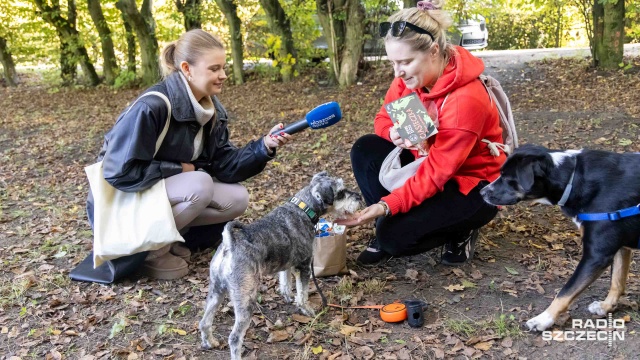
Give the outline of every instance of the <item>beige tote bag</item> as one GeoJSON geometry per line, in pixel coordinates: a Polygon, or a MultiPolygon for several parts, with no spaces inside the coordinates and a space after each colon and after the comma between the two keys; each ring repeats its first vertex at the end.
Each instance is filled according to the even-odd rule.
{"type": "MultiPolygon", "coordinates": [[[[94,228],[93,261],[95,269],[106,261],[145,251],[156,250],[168,244],[179,241],[184,242],[176,227],[170,203],[167,196],[164,178],[148,189],[138,192],[122,192],[111,185],[104,179],[102,161],[85,168],[94,199],[94,228]]],[[[156,142],[155,155],[158,151],[168,130],[171,116],[171,106],[167,97],[159,92],[152,91],[144,94],[139,99],[148,95],[155,95],[161,97],[166,103],[168,107],[168,118],[164,128],[156,142]]]]}
{"type": "Polygon", "coordinates": [[[427,157],[421,157],[404,166],[401,165],[400,155],[403,149],[398,146],[387,155],[382,164],[379,174],[379,181],[383,187],[390,192],[404,185],[405,182],[416,173],[419,166],[427,157]]]}

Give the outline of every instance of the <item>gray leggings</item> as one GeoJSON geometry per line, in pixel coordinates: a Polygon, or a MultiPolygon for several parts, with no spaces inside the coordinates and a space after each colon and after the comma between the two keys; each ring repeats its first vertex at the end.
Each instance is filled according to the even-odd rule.
{"type": "Polygon", "coordinates": [[[220,182],[203,171],[192,171],[178,174],[165,179],[166,192],[173,211],[176,226],[178,230],[186,230],[191,227],[220,223],[231,220],[243,214],[248,207],[249,195],[245,187],[239,184],[229,184],[220,182]]]}

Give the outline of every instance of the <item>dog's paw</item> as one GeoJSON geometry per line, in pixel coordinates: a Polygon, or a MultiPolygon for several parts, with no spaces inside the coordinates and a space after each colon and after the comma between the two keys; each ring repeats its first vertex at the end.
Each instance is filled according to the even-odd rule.
{"type": "Polygon", "coordinates": [[[220,343],[214,338],[212,334],[205,334],[204,331],[201,335],[202,339],[202,343],[201,345],[203,349],[208,350],[219,347],[220,343]]]}
{"type": "Polygon", "coordinates": [[[611,309],[607,309],[603,306],[603,302],[599,301],[595,301],[588,306],[588,311],[592,314],[600,316],[606,316],[608,312],[611,312],[611,309]]]}
{"type": "Polygon", "coordinates": [[[315,312],[312,307],[307,304],[303,305],[300,305],[299,308],[302,314],[303,314],[309,317],[315,317],[315,312]]]}
{"type": "Polygon", "coordinates": [[[282,298],[285,303],[292,303],[294,300],[293,294],[291,293],[281,293],[282,298]]]}
{"type": "Polygon", "coordinates": [[[530,331],[544,331],[549,327],[554,324],[555,320],[550,314],[545,311],[539,315],[527,321],[526,325],[530,331]]]}

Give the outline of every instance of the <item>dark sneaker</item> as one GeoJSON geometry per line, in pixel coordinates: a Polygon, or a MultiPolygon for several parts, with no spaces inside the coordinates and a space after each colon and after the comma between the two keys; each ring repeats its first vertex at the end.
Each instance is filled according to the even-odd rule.
{"type": "Polygon", "coordinates": [[[453,241],[444,245],[444,252],[441,257],[441,263],[450,266],[458,266],[463,264],[473,258],[476,244],[479,233],[478,229],[473,229],[465,239],[461,241],[453,241]]]}
{"type": "Polygon", "coordinates": [[[376,238],[373,238],[369,243],[368,247],[360,254],[356,260],[356,263],[362,266],[373,266],[378,264],[382,262],[385,262],[391,258],[391,255],[387,253],[381,249],[376,238]]]}

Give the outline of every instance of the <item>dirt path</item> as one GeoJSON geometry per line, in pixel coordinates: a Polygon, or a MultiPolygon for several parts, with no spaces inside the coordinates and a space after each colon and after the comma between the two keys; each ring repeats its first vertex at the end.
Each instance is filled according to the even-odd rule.
{"type": "MultiPolygon", "coordinates": [[[[91,246],[91,234],[83,211],[87,187],[82,167],[94,161],[103,134],[121,109],[141,90],[116,91],[108,89],[61,89],[39,86],[27,86],[17,89],[0,89],[0,245],[0,258],[4,272],[0,272],[0,359],[32,358],[63,359],[228,359],[227,339],[234,313],[227,305],[216,318],[215,331],[222,346],[209,352],[200,350],[197,326],[206,293],[209,250],[193,256],[190,275],[178,281],[164,282],[135,277],[113,286],[69,282],[68,273],[86,255],[91,246]]],[[[403,324],[384,324],[373,310],[327,311],[314,320],[291,316],[295,308],[282,303],[273,278],[265,277],[246,345],[247,359],[388,359],[477,358],[626,359],[637,358],[640,317],[637,308],[639,286],[637,254],[628,286],[629,300],[613,316],[626,319],[625,340],[614,342],[610,349],[603,341],[543,341],[541,334],[524,332],[523,322],[543,311],[573,271],[582,251],[576,227],[554,207],[522,205],[502,209],[497,218],[482,230],[475,260],[463,267],[451,268],[439,265],[439,250],[411,257],[392,260],[377,269],[358,268],[353,261],[372,235],[371,227],[349,229],[348,252],[349,276],[322,278],[321,285],[332,301],[354,305],[387,303],[396,299],[417,298],[429,303],[426,326],[417,330],[403,324]]],[[[326,170],[343,177],[349,186],[356,186],[346,156],[354,139],[371,131],[371,122],[391,77],[389,68],[369,69],[359,85],[342,91],[316,85],[325,81],[323,71],[312,72],[287,85],[258,80],[225,89],[223,100],[232,115],[232,138],[241,145],[272,126],[274,117],[289,122],[302,117],[313,105],[332,100],[340,101],[346,119],[329,131],[301,132],[295,143],[283,150],[265,172],[245,183],[251,194],[251,204],[242,221],[250,221],[263,215],[319,170],[326,170]]],[[[529,65],[488,62],[487,72],[498,78],[511,97],[521,142],[560,148],[592,147],[617,151],[640,151],[640,83],[637,79],[640,59],[634,58],[635,67],[627,72],[604,73],[591,70],[585,61],[564,59],[529,65]]],[[[589,288],[569,310],[574,319],[590,319],[586,306],[604,297],[608,288],[608,271],[589,288]]],[[[319,305],[319,297],[314,292],[310,300],[319,305]]],[[[570,320],[554,328],[570,327],[570,320]]]]}

